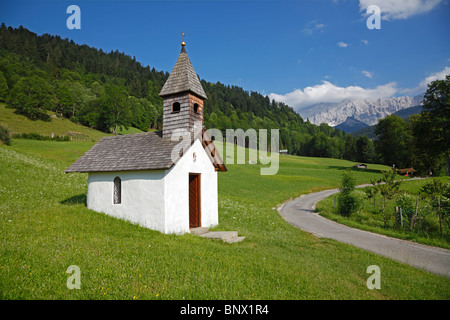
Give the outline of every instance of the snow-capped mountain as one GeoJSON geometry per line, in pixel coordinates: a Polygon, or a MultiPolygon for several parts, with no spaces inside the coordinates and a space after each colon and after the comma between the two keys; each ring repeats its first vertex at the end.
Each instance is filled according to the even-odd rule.
{"type": "Polygon", "coordinates": [[[304,120],[309,119],[310,123],[317,124],[326,123],[331,126],[336,126],[346,121],[350,117],[362,122],[368,125],[372,125],[376,124],[378,120],[400,110],[416,106],[421,104],[423,99],[423,94],[413,97],[406,96],[395,98],[386,98],[374,100],[356,99],[348,98],[338,103],[321,103],[296,111],[301,115],[304,120]]]}

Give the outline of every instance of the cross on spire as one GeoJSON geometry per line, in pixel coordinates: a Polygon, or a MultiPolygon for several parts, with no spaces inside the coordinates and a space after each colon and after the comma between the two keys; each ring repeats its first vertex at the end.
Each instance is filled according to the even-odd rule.
{"type": "Polygon", "coordinates": [[[185,45],[184,36],[185,36],[184,32],[181,32],[182,38],[181,46],[182,44],[183,48],[185,45]]]}

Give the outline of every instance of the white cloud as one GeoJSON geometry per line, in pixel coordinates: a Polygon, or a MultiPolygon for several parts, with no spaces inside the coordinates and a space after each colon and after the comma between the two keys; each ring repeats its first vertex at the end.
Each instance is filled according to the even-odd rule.
{"type": "Polygon", "coordinates": [[[342,48],[348,47],[349,44],[348,44],[344,42],[340,41],[341,42],[337,42],[337,46],[341,47],[342,48]]]}
{"type": "Polygon", "coordinates": [[[271,100],[273,99],[277,101],[283,102],[291,106],[297,110],[317,103],[326,102],[339,102],[346,98],[372,99],[385,98],[391,97],[397,93],[396,83],[393,82],[378,86],[372,89],[368,89],[356,86],[339,87],[327,81],[322,81],[322,83],[311,87],[307,87],[303,89],[297,89],[284,95],[273,93],[268,95],[271,100]]]}
{"type": "Polygon", "coordinates": [[[362,72],[364,76],[368,77],[366,78],[371,78],[373,77],[373,73],[366,70],[363,70],[362,72]]]}
{"type": "Polygon", "coordinates": [[[401,90],[401,93],[406,94],[417,94],[425,92],[428,88],[428,84],[436,80],[441,80],[445,79],[446,75],[450,75],[450,67],[446,66],[443,70],[430,74],[430,75],[423,79],[417,87],[410,89],[405,89],[401,90]]]}
{"type": "Polygon", "coordinates": [[[428,84],[436,80],[441,80],[445,79],[445,76],[450,74],[450,67],[447,66],[442,70],[438,72],[434,73],[427,77],[420,83],[419,87],[427,88],[428,84]]]}
{"type": "Polygon", "coordinates": [[[311,35],[314,33],[319,32],[323,32],[323,30],[326,26],[326,25],[322,23],[318,23],[318,20],[316,19],[311,21],[310,21],[302,31],[303,33],[307,35],[311,35]]]}
{"type": "MultiPolygon", "coordinates": [[[[284,94],[270,93],[268,97],[277,101],[283,102],[297,110],[319,103],[339,102],[347,98],[375,100],[381,98],[388,98],[400,95],[415,95],[423,93],[427,90],[429,82],[445,79],[445,76],[450,74],[450,67],[447,66],[440,71],[432,73],[423,79],[417,87],[413,88],[398,88],[396,82],[392,82],[372,88],[365,88],[358,86],[339,87],[325,80],[320,84],[306,87],[302,89],[296,89],[291,92],[284,94]]],[[[367,77],[374,76],[371,72],[365,70],[361,72],[367,77]]],[[[328,74],[325,79],[329,78],[328,74]]]]}
{"type": "Polygon", "coordinates": [[[368,45],[369,41],[364,39],[362,39],[361,42],[362,42],[366,45],[368,45]]]}
{"type": "Polygon", "coordinates": [[[381,12],[381,16],[383,20],[393,20],[406,19],[417,14],[425,13],[430,11],[444,0],[359,0],[359,7],[361,12],[366,16],[366,11],[368,6],[372,5],[376,5],[380,7],[381,12]]]}

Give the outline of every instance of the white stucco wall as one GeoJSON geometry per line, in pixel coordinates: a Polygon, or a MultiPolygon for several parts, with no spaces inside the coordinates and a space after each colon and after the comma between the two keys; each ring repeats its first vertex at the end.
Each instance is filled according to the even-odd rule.
{"type": "Polygon", "coordinates": [[[177,164],[168,171],[165,178],[165,191],[166,233],[182,233],[189,232],[189,173],[200,173],[201,199],[201,227],[211,227],[218,224],[218,182],[217,173],[212,163],[202,145],[200,141],[196,140],[192,146],[187,150],[177,164]],[[195,152],[196,158],[195,163],[193,155],[195,152]]]}
{"type": "Polygon", "coordinates": [[[102,212],[117,218],[126,220],[144,227],[166,233],[175,233],[180,234],[189,232],[189,173],[201,173],[201,227],[211,227],[218,224],[218,186],[217,173],[198,139],[187,151],[177,164],[169,170],[145,171],[127,171],[89,174],[88,184],[87,203],[88,208],[98,212],[102,212]],[[113,204],[114,178],[118,176],[121,180],[121,204],[113,204]],[[194,151],[196,155],[196,160],[194,163],[193,156],[194,151]]]}
{"type": "Polygon", "coordinates": [[[100,173],[93,173],[89,174],[88,184],[87,203],[88,208],[98,212],[102,212],[117,218],[123,219],[150,229],[165,232],[164,211],[164,170],[157,171],[131,171],[100,173]],[[122,183],[121,190],[121,204],[113,204],[114,177],[120,177],[122,183]]]}

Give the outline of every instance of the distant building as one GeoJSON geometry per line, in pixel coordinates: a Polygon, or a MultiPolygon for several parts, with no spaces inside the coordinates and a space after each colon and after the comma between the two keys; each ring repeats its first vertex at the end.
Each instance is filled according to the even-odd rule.
{"type": "Polygon", "coordinates": [[[284,150],[279,150],[279,154],[286,155],[288,154],[288,150],[286,149],[282,149],[284,150]]]}
{"type": "Polygon", "coordinates": [[[402,169],[397,169],[397,173],[401,175],[407,176],[411,176],[412,178],[413,174],[414,173],[418,172],[413,168],[404,168],[402,169]]]}
{"type": "Polygon", "coordinates": [[[163,125],[162,132],[150,132],[108,137],[102,139],[69,167],[64,172],[89,172],[87,198],[87,207],[95,211],[105,213],[111,216],[130,221],[144,227],[164,233],[175,233],[179,234],[190,232],[190,228],[218,226],[218,171],[227,171],[212,141],[203,136],[204,129],[196,136],[191,135],[190,146],[182,152],[173,155],[173,151],[180,141],[171,141],[171,134],[179,128],[194,133],[194,123],[200,123],[203,127],[203,102],[207,97],[186,53],[183,41],[181,52],[171,73],[160,94],[164,101],[163,112],[163,125]]]}

